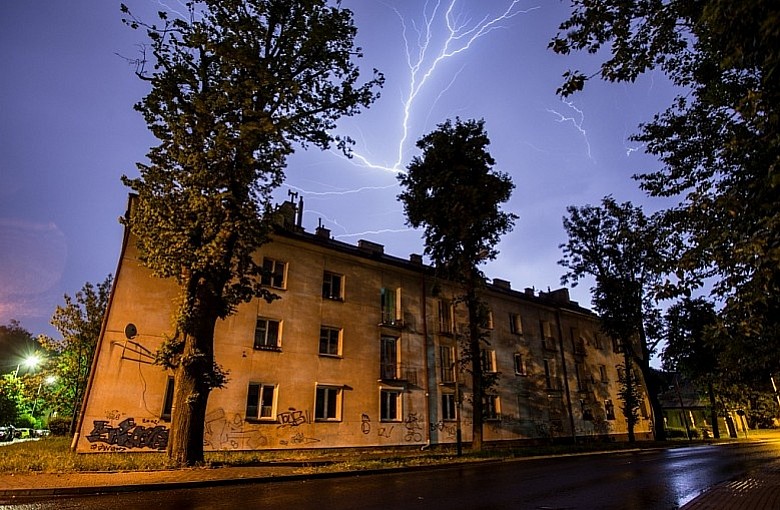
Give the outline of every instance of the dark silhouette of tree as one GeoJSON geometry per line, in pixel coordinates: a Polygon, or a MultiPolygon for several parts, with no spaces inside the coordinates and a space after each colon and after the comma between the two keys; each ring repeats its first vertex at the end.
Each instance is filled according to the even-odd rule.
{"type": "Polygon", "coordinates": [[[148,163],[139,163],[140,178],[123,180],[139,197],[126,223],[137,240],[141,262],[158,277],[175,279],[180,290],[174,333],[159,352],[158,362],[174,371],[175,390],[168,453],[174,464],[189,465],[202,462],[205,412],[210,391],[225,384],[226,374],[214,360],[214,330],[216,321],[233,313],[238,305],[257,297],[272,300],[276,296],[261,284],[263,269],[252,256],[266,240],[271,222],[271,192],[283,182],[286,161],[297,145],[327,148],[335,144],[347,153],[350,140],[332,135],[337,119],[357,113],[372,102],[383,79],[379,73],[362,86],[354,59],[362,55],[354,43],[356,31],[350,11],[323,0],[203,0],[188,2],[187,18],[172,18],[160,11],[158,24],[143,23],[122,6],[129,27],[145,29],[149,42],[138,64],[137,75],[151,84],[151,92],[136,106],[160,144],[148,152],[148,163]]]}
{"type": "MultiPolygon", "coordinates": [[[[560,54],[583,50],[593,53],[608,49],[598,71],[589,76],[580,71],[568,71],[559,92],[565,96],[582,88],[595,74],[608,81],[629,82],[648,70],[659,69],[681,90],[669,108],[642,126],[633,139],[645,144],[647,152],[659,157],[664,166],[661,170],[636,176],[642,188],[655,197],[679,197],[679,203],[668,210],[667,218],[687,241],[686,248],[675,263],[682,290],[694,288],[707,280],[714,283],[713,293],[726,303],[721,314],[731,330],[730,361],[751,356],[750,370],[756,380],[764,380],[780,366],[780,249],[780,78],[780,3],[772,0],[705,0],[684,2],[605,0],[597,2],[572,0],[572,16],[560,25],[560,32],[549,45],[560,54]]],[[[737,363],[730,370],[740,370],[737,363]]]]}
{"type": "MultiPolygon", "coordinates": [[[[65,304],[57,307],[50,322],[61,335],[61,340],[41,335],[40,340],[46,353],[45,365],[49,374],[57,376],[56,384],[52,391],[47,390],[45,394],[52,393],[47,402],[53,404],[60,415],[71,417],[70,434],[74,433],[81,409],[82,401],[109,299],[113,279],[109,274],[104,281],[96,285],[88,282],[74,296],[64,295],[65,304]]],[[[40,374],[37,387],[41,387],[43,380],[40,374]]]]}
{"type": "Polygon", "coordinates": [[[21,326],[18,321],[11,319],[8,324],[0,325],[0,374],[14,372],[21,362],[20,373],[24,373],[26,369],[23,364],[24,359],[28,356],[34,354],[40,347],[38,343],[31,333],[21,326]]]}
{"type": "MultiPolygon", "coordinates": [[[[663,247],[668,246],[667,233],[656,216],[647,217],[641,208],[627,202],[619,204],[610,196],[603,198],[601,206],[567,207],[569,215],[562,220],[569,240],[560,246],[563,250],[563,259],[558,262],[568,270],[562,277],[562,283],[574,286],[583,278],[591,275],[596,281],[592,288],[594,309],[600,315],[601,329],[616,341],[623,351],[626,379],[624,393],[629,397],[634,395],[636,383],[631,367],[638,366],[645,381],[654,416],[653,424],[656,439],[661,440],[665,438],[661,406],[658,397],[661,388],[649,363],[659,339],[656,335],[658,314],[654,306],[654,292],[660,281],[668,254],[663,247]]],[[[627,416],[629,440],[634,440],[634,413],[627,416]]]]}
{"type": "Polygon", "coordinates": [[[494,160],[487,149],[490,142],[484,129],[484,120],[457,121],[453,124],[449,119],[416,143],[423,153],[414,158],[408,167],[408,172],[398,177],[404,190],[398,197],[403,203],[408,225],[416,228],[423,227],[426,253],[434,264],[438,275],[461,286],[464,294],[459,298],[468,310],[468,330],[462,360],[472,377],[473,440],[471,448],[477,451],[482,449],[483,400],[491,382],[481,363],[481,351],[486,342],[485,332],[489,311],[478,295],[484,281],[484,275],[478,265],[496,257],[498,252],[496,248],[501,236],[512,229],[516,216],[499,210],[501,205],[509,200],[514,186],[507,174],[493,171],[494,160]]]}
{"type": "Polygon", "coordinates": [[[709,399],[713,434],[716,439],[720,437],[717,415],[718,406],[715,395],[715,384],[719,378],[719,349],[713,335],[717,334],[716,322],[717,315],[713,304],[702,298],[685,298],[669,307],[664,317],[664,338],[666,345],[661,355],[664,369],[682,374],[694,383],[705,386],[709,399]]]}

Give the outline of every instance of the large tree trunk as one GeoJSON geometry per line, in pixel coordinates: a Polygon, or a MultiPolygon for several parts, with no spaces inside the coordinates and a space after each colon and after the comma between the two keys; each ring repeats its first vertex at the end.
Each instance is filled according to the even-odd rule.
{"type": "Polygon", "coordinates": [[[644,325],[639,328],[640,335],[641,355],[637,361],[643,376],[652,410],[654,440],[659,441],[666,441],[666,432],[664,420],[663,409],[659,397],[661,390],[661,383],[655,372],[650,365],[650,355],[644,325]]]}
{"type": "Polygon", "coordinates": [[[634,387],[633,364],[631,352],[632,350],[629,345],[629,340],[623,339],[624,353],[625,383],[624,413],[627,423],[628,443],[635,443],[635,414],[633,404],[634,387]]]}
{"type": "Polygon", "coordinates": [[[708,391],[708,395],[710,403],[710,416],[712,424],[712,428],[713,436],[716,440],[720,438],[717,410],[717,405],[715,396],[714,385],[711,379],[707,381],[708,391]]]}
{"type": "Polygon", "coordinates": [[[478,309],[479,304],[474,286],[471,282],[467,291],[466,300],[469,318],[469,337],[468,342],[472,376],[472,446],[472,451],[481,451],[483,444],[483,370],[481,357],[480,332],[480,325],[478,309]]]}
{"type": "Polygon", "coordinates": [[[204,450],[203,446],[205,419],[208,398],[211,390],[214,365],[213,347],[214,343],[214,329],[218,316],[210,300],[200,295],[192,311],[193,315],[188,325],[188,331],[183,332],[184,338],[183,351],[174,376],[174,395],[171,424],[167,451],[169,459],[179,466],[192,466],[204,462],[204,450]]]}

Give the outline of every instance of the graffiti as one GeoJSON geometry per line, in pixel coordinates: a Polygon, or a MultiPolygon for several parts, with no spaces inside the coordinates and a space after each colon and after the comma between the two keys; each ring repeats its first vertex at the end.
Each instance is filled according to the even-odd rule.
{"type": "Polygon", "coordinates": [[[280,424],[278,428],[293,427],[297,427],[303,424],[311,422],[308,411],[300,411],[293,408],[289,408],[288,412],[278,413],[277,418],[280,424]]]}
{"type": "Polygon", "coordinates": [[[234,449],[258,449],[268,445],[268,438],[258,429],[246,425],[241,415],[237,413],[230,419],[226,414],[223,409],[219,408],[209,413],[206,417],[204,435],[204,446],[208,446],[215,450],[234,449]]]}
{"type": "Polygon", "coordinates": [[[430,431],[433,432],[437,431],[444,433],[447,437],[451,438],[455,438],[457,434],[457,428],[455,424],[442,421],[437,422],[430,424],[430,431]]]}
{"type": "Polygon", "coordinates": [[[99,452],[123,452],[127,450],[127,448],[117,446],[100,444],[93,444],[89,446],[91,450],[99,452]]]}
{"type": "Polygon", "coordinates": [[[416,413],[409,413],[404,421],[404,425],[407,431],[404,436],[404,440],[408,442],[421,442],[423,438],[421,431],[424,429],[420,423],[416,413]]]}
{"type": "Polygon", "coordinates": [[[85,438],[91,443],[102,443],[127,448],[149,448],[159,450],[163,450],[167,447],[169,431],[165,426],[159,425],[152,427],[145,427],[141,425],[136,425],[134,418],[129,417],[119,423],[116,427],[110,426],[108,420],[93,420],[93,431],[85,438]]]}
{"type": "Polygon", "coordinates": [[[295,445],[310,444],[320,442],[320,439],[315,438],[305,437],[303,433],[298,432],[292,435],[289,440],[279,440],[280,445],[295,445]]]}
{"type": "Polygon", "coordinates": [[[394,429],[394,425],[388,428],[386,427],[379,427],[378,430],[378,436],[381,437],[390,438],[392,433],[394,429]]]}
{"type": "Polygon", "coordinates": [[[362,414],[361,417],[361,432],[365,435],[369,434],[371,430],[371,421],[370,416],[366,414],[362,414]]]}
{"type": "Polygon", "coordinates": [[[107,410],[105,414],[105,418],[110,421],[116,421],[120,419],[122,415],[122,413],[118,410],[107,410]]]}

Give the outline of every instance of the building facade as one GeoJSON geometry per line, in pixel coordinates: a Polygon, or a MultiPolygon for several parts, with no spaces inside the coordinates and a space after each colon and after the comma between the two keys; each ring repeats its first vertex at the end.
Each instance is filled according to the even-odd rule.
{"type": "MultiPolygon", "coordinates": [[[[256,253],[268,272],[263,283],[281,298],[269,303],[260,299],[241,305],[236,313],[216,325],[215,360],[229,372],[227,385],[210,393],[204,440],[205,450],[238,450],[454,444],[461,428],[463,442],[471,441],[471,376],[460,367],[467,314],[456,287],[436,279],[418,254],[404,259],[385,254],[383,246],[361,239],[356,246],[333,240],[326,228],[307,234],[297,222],[280,228],[256,253]]],[[[484,370],[498,380],[485,398],[484,441],[517,441],[556,438],[625,438],[627,430],[619,401],[621,350],[599,332],[598,317],[570,300],[566,288],[550,292],[514,291],[508,281],[493,279],[481,293],[490,308],[489,341],[481,355],[484,370]]],[[[173,282],[157,279],[139,263],[133,237],[126,233],[74,445],[77,452],[156,451],[166,447],[173,391],[173,374],[153,363],[155,351],[171,331],[177,290],[173,282]]],[[[639,439],[650,437],[649,405],[644,401],[636,431],[639,439]]]]}

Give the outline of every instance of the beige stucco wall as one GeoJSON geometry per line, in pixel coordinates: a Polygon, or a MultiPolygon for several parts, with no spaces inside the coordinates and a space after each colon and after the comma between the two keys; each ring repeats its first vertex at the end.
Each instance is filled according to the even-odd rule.
{"type": "MultiPolygon", "coordinates": [[[[299,236],[277,236],[257,254],[287,263],[286,289],[276,291],[281,298],[271,303],[258,299],[240,306],[236,314],[218,323],[215,335],[215,358],[230,373],[227,385],[210,393],[204,445],[207,450],[286,448],[360,447],[454,442],[456,422],[442,420],[441,392],[454,392],[453,384],[441,384],[437,347],[457,344],[456,337],[438,332],[437,305],[441,296],[456,292],[444,285],[437,296],[432,295],[433,282],[427,281],[424,310],[422,266],[353,253],[299,236]],[[246,419],[246,402],[249,382],[276,385],[275,419],[266,423],[246,419]],[[339,422],[319,422],[314,419],[315,389],[318,384],[342,387],[343,405],[339,422]],[[402,381],[380,381],[380,336],[399,336],[402,381]],[[280,351],[254,350],[253,345],[257,316],[282,321],[280,351]],[[402,327],[381,327],[380,288],[400,289],[402,327]],[[380,389],[389,387],[403,389],[401,412],[398,421],[380,421],[380,389]],[[321,325],[343,328],[342,351],[339,357],[320,356],[318,350],[321,325]],[[321,295],[324,270],[344,275],[344,301],[325,300],[321,295]]],[[[598,326],[595,316],[580,309],[565,309],[518,293],[496,289],[485,291],[494,319],[490,348],[496,350],[496,369],[501,375],[496,390],[500,404],[500,419],[486,422],[484,440],[511,440],[572,435],[572,422],[576,436],[625,434],[625,422],[619,410],[616,365],[621,361],[606,338],[600,350],[592,345],[598,326]],[[587,392],[578,392],[573,366],[582,362],[585,374],[599,374],[598,365],[607,366],[609,382],[590,384],[587,392]],[[555,359],[559,390],[546,389],[542,359],[555,359]],[[543,349],[539,321],[553,323],[556,350],[543,349]],[[585,356],[573,353],[571,330],[587,340],[585,356]],[[528,376],[514,374],[514,353],[521,353],[526,360],[528,376]],[[592,401],[594,414],[602,419],[583,420],[580,399],[592,401]],[[510,333],[510,314],[521,314],[524,334],[510,333]],[[603,420],[603,401],[611,398],[615,407],[616,420],[603,420]],[[565,352],[561,357],[559,337],[565,352]]],[[[132,238],[123,251],[76,443],[78,452],[123,451],[153,451],[165,446],[169,422],[161,418],[168,372],[150,362],[158,346],[172,331],[170,319],[175,306],[176,289],[172,282],[159,280],[139,265],[132,238]],[[137,336],[128,340],[124,330],[129,323],[137,327],[137,336]]],[[[459,389],[465,398],[461,420],[464,442],[471,439],[470,390],[468,374],[461,375],[459,389]]],[[[462,321],[466,310],[455,308],[456,322],[462,321]]],[[[649,421],[643,420],[637,430],[649,431],[649,421]]]]}

